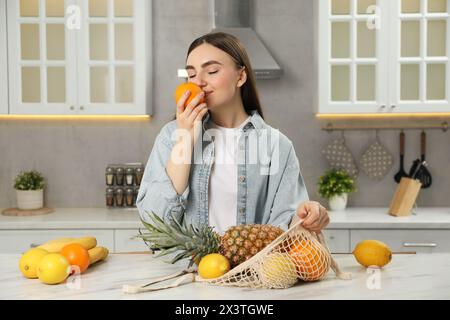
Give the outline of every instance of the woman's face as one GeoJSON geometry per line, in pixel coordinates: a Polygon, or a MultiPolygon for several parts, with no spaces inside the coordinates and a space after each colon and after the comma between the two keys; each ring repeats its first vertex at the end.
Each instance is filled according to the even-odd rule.
{"type": "Polygon", "coordinates": [[[239,88],[245,83],[246,75],[243,69],[239,69],[231,57],[225,52],[209,44],[205,43],[194,49],[188,56],[186,64],[186,68],[190,82],[192,82],[200,86],[205,93],[205,97],[208,109],[212,109],[221,106],[229,104],[239,98],[239,88]]]}

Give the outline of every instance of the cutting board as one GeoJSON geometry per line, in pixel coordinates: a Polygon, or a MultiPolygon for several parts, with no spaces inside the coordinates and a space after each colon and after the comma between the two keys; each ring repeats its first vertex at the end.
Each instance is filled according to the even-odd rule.
{"type": "Polygon", "coordinates": [[[53,212],[54,211],[52,208],[44,207],[43,208],[30,210],[21,210],[17,208],[9,208],[2,211],[2,215],[9,216],[31,216],[48,214],[53,212]]]}

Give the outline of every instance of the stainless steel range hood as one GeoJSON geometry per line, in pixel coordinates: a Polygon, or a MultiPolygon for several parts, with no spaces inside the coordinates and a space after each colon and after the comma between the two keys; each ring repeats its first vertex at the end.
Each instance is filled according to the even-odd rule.
{"type": "Polygon", "coordinates": [[[251,27],[250,22],[251,0],[213,0],[214,24],[213,32],[224,32],[232,34],[239,38],[246,48],[250,58],[255,75],[257,79],[270,79],[279,78],[284,72],[264,45],[256,33],[251,27]]]}

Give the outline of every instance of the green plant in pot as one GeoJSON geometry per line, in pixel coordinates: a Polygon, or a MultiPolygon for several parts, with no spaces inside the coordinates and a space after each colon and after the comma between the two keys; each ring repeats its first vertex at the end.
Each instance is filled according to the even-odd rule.
{"type": "Polygon", "coordinates": [[[15,178],[14,183],[14,188],[16,189],[17,201],[18,208],[22,210],[26,210],[39,209],[43,207],[45,180],[41,173],[35,170],[30,171],[23,171],[18,174],[15,178]]]}
{"type": "Polygon", "coordinates": [[[356,191],[356,187],[353,178],[344,171],[335,169],[332,169],[325,172],[326,173],[319,178],[318,186],[319,184],[318,192],[322,197],[328,200],[331,211],[337,211],[344,210],[346,207],[349,193],[356,191]]]}

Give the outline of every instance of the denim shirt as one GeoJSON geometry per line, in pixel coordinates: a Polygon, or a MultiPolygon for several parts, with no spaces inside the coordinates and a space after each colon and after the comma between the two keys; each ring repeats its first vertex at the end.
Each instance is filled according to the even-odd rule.
{"type": "MultiPolygon", "coordinates": [[[[236,215],[238,224],[271,224],[287,230],[299,203],[308,200],[308,194],[300,170],[299,162],[292,143],[284,134],[266,124],[258,112],[254,109],[247,124],[241,128],[242,132],[238,141],[237,184],[237,202],[236,215]]],[[[214,160],[214,133],[210,128],[210,116],[208,112],[202,123],[202,136],[197,139],[191,161],[189,183],[182,195],[178,195],[166,171],[166,165],[176,140],[173,134],[177,128],[176,120],[167,123],[161,130],[156,139],[145,169],[136,202],[141,218],[145,221],[150,222],[146,212],[151,211],[167,222],[174,218],[181,222],[198,226],[209,223],[208,200],[208,187],[211,170],[214,160]]]]}

